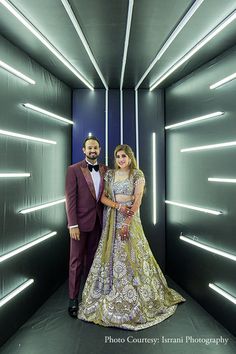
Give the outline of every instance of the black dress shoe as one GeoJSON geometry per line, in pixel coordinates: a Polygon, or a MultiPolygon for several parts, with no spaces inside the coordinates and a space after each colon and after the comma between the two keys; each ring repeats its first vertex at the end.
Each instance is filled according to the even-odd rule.
{"type": "Polygon", "coordinates": [[[78,299],[70,299],[69,302],[68,312],[71,317],[73,318],[77,318],[78,308],[78,299]]]}

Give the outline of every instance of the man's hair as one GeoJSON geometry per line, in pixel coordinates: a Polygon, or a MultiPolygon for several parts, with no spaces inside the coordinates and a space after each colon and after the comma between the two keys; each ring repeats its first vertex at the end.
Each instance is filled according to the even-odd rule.
{"type": "Polygon", "coordinates": [[[83,143],[83,148],[85,148],[86,142],[89,140],[93,140],[98,142],[100,148],[100,142],[97,137],[93,136],[89,136],[87,137],[86,138],[83,143]]]}

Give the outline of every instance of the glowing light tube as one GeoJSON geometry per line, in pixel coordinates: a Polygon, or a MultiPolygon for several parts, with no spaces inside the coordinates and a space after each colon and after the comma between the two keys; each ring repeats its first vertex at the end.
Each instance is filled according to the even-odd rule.
{"type": "Polygon", "coordinates": [[[234,73],[230,75],[215,83],[209,86],[211,87],[208,88],[213,89],[214,89],[225,84],[226,83],[227,83],[235,79],[236,79],[236,73],[234,73]]]}
{"type": "Polygon", "coordinates": [[[198,117],[194,118],[184,121],[170,125],[166,126],[165,129],[169,129],[174,128],[181,126],[186,125],[200,121],[205,120],[210,118],[222,116],[224,113],[225,112],[218,111],[213,113],[212,113],[198,117]]]}
{"type": "Polygon", "coordinates": [[[213,182],[228,183],[236,183],[236,179],[224,178],[213,178],[210,177],[209,176],[208,181],[213,182]]]}
{"type": "Polygon", "coordinates": [[[52,202],[43,204],[33,207],[19,211],[19,213],[24,214],[26,214],[36,211],[46,208],[62,203],[66,202],[65,201],[65,198],[63,199],[52,202]]]}
{"type": "Polygon", "coordinates": [[[29,177],[32,175],[29,173],[0,173],[0,178],[12,178],[25,177],[29,177]]]}
{"type": "Polygon", "coordinates": [[[219,287],[214,284],[210,283],[209,282],[209,287],[219,294],[221,295],[227,299],[235,304],[236,304],[236,297],[235,297],[219,287]]]}
{"type": "Polygon", "coordinates": [[[34,141],[45,143],[52,144],[58,144],[55,141],[44,139],[37,137],[30,136],[13,132],[10,131],[0,130],[0,135],[2,135],[14,137],[18,138],[23,139],[34,141]]]}
{"type": "Polygon", "coordinates": [[[13,257],[18,254],[40,243],[56,235],[58,233],[54,231],[39,238],[24,245],[5,254],[1,256],[0,257],[0,263],[8,259],[13,257]]]}
{"type": "Polygon", "coordinates": [[[36,82],[19,71],[10,66],[4,62],[0,60],[0,67],[1,67],[14,75],[22,79],[28,83],[33,84],[37,83],[36,82]]]}
{"type": "Polygon", "coordinates": [[[0,308],[8,302],[15,297],[25,289],[31,285],[33,282],[34,284],[34,279],[30,279],[28,280],[11,292],[0,300],[0,308]]]}
{"type": "Polygon", "coordinates": [[[222,148],[227,147],[234,146],[236,145],[236,141],[232,141],[232,142],[221,143],[217,144],[207,145],[195,147],[181,149],[180,151],[182,152],[186,152],[195,151],[211,149],[222,148]]]}
{"type": "Polygon", "coordinates": [[[48,111],[36,106],[29,103],[24,103],[23,106],[32,110],[43,114],[51,117],[64,122],[73,125],[74,123],[73,121],[48,111]]]}
{"type": "Polygon", "coordinates": [[[195,246],[210,252],[227,258],[232,260],[236,261],[236,255],[231,254],[227,252],[223,251],[220,250],[210,246],[208,246],[202,243],[189,238],[182,235],[181,234],[179,238],[184,241],[195,246]]]}
{"type": "Polygon", "coordinates": [[[154,89],[175,71],[184,63],[188,60],[206,44],[219,33],[232,22],[236,19],[236,10],[235,10],[218,25],[209,33],[201,40],[188,52],[179,60],[172,66],[150,86],[150,92],[154,89]]]}
{"type": "Polygon", "coordinates": [[[156,225],[157,221],[157,195],[156,176],[156,138],[156,134],[154,131],[152,134],[152,159],[153,159],[152,163],[153,171],[152,169],[153,181],[153,224],[156,225]]]}
{"type": "Polygon", "coordinates": [[[93,86],[89,83],[75,67],[60,53],[38,29],[34,26],[32,24],[25,16],[23,16],[21,12],[8,1],[6,0],[0,0],[0,3],[26,27],[35,37],[39,39],[41,43],[51,51],[69,70],[81,81],[88,87],[92,90],[94,90],[93,86]]]}
{"type": "Polygon", "coordinates": [[[224,214],[220,211],[218,211],[210,209],[199,207],[197,207],[190,205],[180,203],[167,200],[166,199],[165,203],[168,204],[181,207],[184,208],[185,208],[202,212],[207,213],[214,215],[219,215],[224,214]]]}

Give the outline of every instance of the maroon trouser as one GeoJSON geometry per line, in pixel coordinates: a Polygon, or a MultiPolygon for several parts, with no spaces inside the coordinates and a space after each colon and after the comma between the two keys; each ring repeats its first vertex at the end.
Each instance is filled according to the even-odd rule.
{"type": "Polygon", "coordinates": [[[75,240],[71,238],[70,245],[70,250],[69,273],[69,298],[73,299],[77,298],[79,293],[82,273],[87,277],[93,261],[99,241],[101,234],[101,227],[98,216],[93,230],[89,232],[80,232],[80,240],[75,240]]]}

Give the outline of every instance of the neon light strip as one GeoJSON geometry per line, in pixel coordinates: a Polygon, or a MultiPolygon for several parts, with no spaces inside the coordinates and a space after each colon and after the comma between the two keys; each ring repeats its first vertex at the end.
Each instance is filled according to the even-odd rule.
{"type": "Polygon", "coordinates": [[[177,123],[170,125],[166,126],[165,129],[169,129],[181,126],[186,125],[200,121],[208,119],[215,117],[219,117],[225,114],[223,113],[225,112],[218,111],[213,113],[212,113],[202,116],[191,119],[177,123]]]}
{"type": "Polygon", "coordinates": [[[137,165],[139,168],[139,122],[138,101],[138,90],[135,89],[135,121],[136,137],[136,155],[137,165]]]}
{"type": "Polygon", "coordinates": [[[236,304],[236,297],[233,296],[224,290],[214,284],[210,283],[209,282],[209,287],[227,299],[235,304],[236,304]]]}
{"type": "Polygon", "coordinates": [[[58,144],[54,141],[48,140],[36,137],[26,135],[13,132],[10,131],[0,130],[0,134],[7,136],[9,136],[24,139],[28,140],[41,142],[51,144],[58,144]]]}
{"type": "Polygon", "coordinates": [[[0,0],[0,3],[13,15],[30,31],[33,35],[39,39],[41,43],[49,49],[66,67],[78,78],[88,87],[92,90],[94,90],[93,86],[89,83],[73,65],[56,49],[40,31],[34,26],[32,24],[25,16],[23,16],[21,12],[8,1],[6,0],[0,0]]]}
{"type": "Polygon", "coordinates": [[[213,247],[208,246],[204,244],[189,238],[182,235],[179,238],[182,240],[195,246],[210,252],[227,258],[232,260],[236,261],[236,255],[231,254],[227,252],[222,251],[213,247]]]}
{"type": "Polygon", "coordinates": [[[198,211],[211,214],[215,215],[219,215],[224,214],[220,211],[218,211],[205,208],[197,207],[190,205],[180,203],[167,200],[164,202],[171,205],[178,206],[184,208],[185,208],[198,211]]]}
{"type": "Polygon", "coordinates": [[[224,178],[208,178],[208,181],[212,182],[216,182],[225,183],[223,182],[228,183],[236,183],[236,179],[224,178]]]}
{"type": "Polygon", "coordinates": [[[0,263],[28,249],[50,238],[56,235],[58,233],[54,231],[35,240],[20,247],[8,253],[1,256],[0,257],[0,263]]]}
{"type": "Polygon", "coordinates": [[[23,106],[32,110],[43,114],[51,117],[56,119],[70,124],[74,124],[75,123],[71,120],[65,118],[53,113],[36,106],[29,103],[24,103],[23,106]]]}
{"type": "Polygon", "coordinates": [[[73,11],[72,10],[71,6],[67,0],[61,0],[62,3],[79,37],[88,55],[98,74],[100,78],[103,83],[104,87],[108,90],[108,86],[102,73],[99,67],[91,50],[88,43],[76,18],[73,11]]]}
{"type": "Polygon", "coordinates": [[[28,83],[33,84],[37,83],[36,82],[22,73],[10,66],[4,62],[0,60],[0,67],[1,67],[6,70],[18,77],[22,79],[28,83]]]}
{"type": "Polygon", "coordinates": [[[30,208],[21,210],[20,212],[19,210],[19,213],[24,214],[26,214],[46,208],[62,203],[66,202],[65,201],[65,198],[63,199],[56,201],[40,205],[30,208]]]}
{"type": "Polygon", "coordinates": [[[197,10],[204,0],[196,0],[189,10],[183,18],[179,23],[170,36],[161,48],[154,59],[141,78],[135,88],[136,89],[138,89],[141,84],[146,77],[157,62],[163,55],[177,36],[197,10]]]}
{"type": "Polygon", "coordinates": [[[157,221],[157,202],[156,204],[157,194],[156,177],[156,140],[156,134],[154,131],[152,134],[152,152],[153,162],[152,160],[153,170],[152,172],[153,176],[153,224],[156,225],[157,221]]]}
{"type": "Polygon", "coordinates": [[[120,144],[123,144],[123,92],[124,91],[120,90],[120,144]]]}
{"type": "Polygon", "coordinates": [[[109,139],[108,130],[109,126],[108,113],[108,89],[106,89],[105,96],[105,164],[108,165],[108,161],[109,147],[109,139]]]}
{"type": "Polygon", "coordinates": [[[236,145],[236,141],[231,141],[233,142],[222,143],[209,145],[194,147],[182,149],[179,151],[184,152],[195,151],[211,149],[219,148],[223,147],[227,147],[234,146],[236,145]]]}
{"type": "Polygon", "coordinates": [[[236,73],[234,73],[217,82],[213,84],[208,88],[213,89],[214,89],[225,84],[226,83],[227,83],[235,79],[236,79],[236,73]]]}
{"type": "Polygon", "coordinates": [[[120,90],[122,90],[124,77],[127,55],[129,40],[131,25],[133,8],[134,0],[129,0],[128,14],[127,19],[126,30],[125,39],[123,56],[122,63],[121,77],[120,84],[120,90]]]}
{"type": "Polygon", "coordinates": [[[33,283],[34,283],[34,279],[30,279],[24,283],[11,292],[10,293],[0,300],[0,308],[8,302],[15,297],[25,289],[33,283]]]}
{"type": "Polygon", "coordinates": [[[32,175],[29,173],[0,173],[0,178],[12,178],[25,177],[29,177],[32,175]]]}
{"type": "Polygon", "coordinates": [[[200,41],[188,52],[178,61],[169,69],[153,83],[150,87],[150,92],[154,89],[175,71],[184,63],[190,58],[206,44],[219,33],[232,22],[236,19],[236,9],[233,13],[226,18],[217,26],[200,41]]]}

